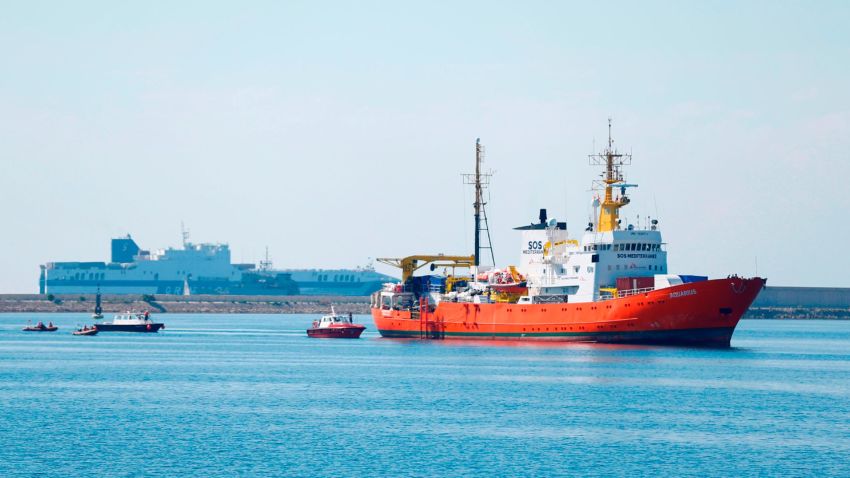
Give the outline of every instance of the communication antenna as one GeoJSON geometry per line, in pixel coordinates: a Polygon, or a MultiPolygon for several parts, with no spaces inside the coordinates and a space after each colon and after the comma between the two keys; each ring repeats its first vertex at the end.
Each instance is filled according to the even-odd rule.
{"type": "Polygon", "coordinates": [[[491,237],[489,230],[484,198],[483,192],[489,185],[492,172],[481,172],[481,164],[484,159],[484,147],[480,142],[480,138],[476,138],[476,159],[475,172],[471,174],[464,174],[464,183],[473,185],[474,189],[475,199],[473,204],[474,208],[474,266],[480,265],[480,255],[481,249],[489,249],[492,262],[495,267],[495,261],[491,237]],[[481,246],[481,233],[485,231],[487,238],[487,246],[481,246]]]}
{"type": "Polygon", "coordinates": [[[181,221],[181,234],[183,247],[184,249],[188,249],[190,233],[188,229],[186,229],[184,224],[182,220],[181,221]]]}
{"type": "Polygon", "coordinates": [[[269,249],[267,245],[265,248],[265,259],[260,261],[260,270],[262,271],[266,271],[270,270],[272,266],[272,262],[269,255],[269,249]]]}
{"type": "Polygon", "coordinates": [[[612,134],[612,118],[608,117],[608,139],[607,148],[600,153],[589,155],[589,164],[603,167],[602,179],[593,181],[592,190],[604,192],[598,219],[596,230],[600,232],[614,231],[619,223],[619,210],[631,202],[626,193],[627,188],[637,187],[637,184],[627,184],[624,179],[623,172],[623,167],[631,164],[632,155],[628,153],[622,153],[615,149],[612,134]],[[619,194],[615,199],[614,194],[614,188],[619,189],[619,194]]]}

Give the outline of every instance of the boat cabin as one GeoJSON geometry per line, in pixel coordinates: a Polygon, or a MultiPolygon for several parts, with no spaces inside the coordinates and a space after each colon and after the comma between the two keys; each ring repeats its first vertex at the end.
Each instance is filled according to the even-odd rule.
{"type": "Polygon", "coordinates": [[[128,312],[114,316],[112,324],[120,325],[131,325],[148,324],[152,323],[152,322],[148,313],[137,313],[128,311],[128,312]]]}
{"type": "Polygon", "coordinates": [[[319,327],[326,327],[330,326],[334,324],[349,324],[354,323],[350,316],[340,315],[328,315],[321,318],[318,324],[319,327]]]}
{"type": "Polygon", "coordinates": [[[383,310],[406,310],[412,308],[416,301],[415,294],[408,292],[399,292],[386,290],[382,290],[371,295],[371,308],[379,308],[383,310]]]}

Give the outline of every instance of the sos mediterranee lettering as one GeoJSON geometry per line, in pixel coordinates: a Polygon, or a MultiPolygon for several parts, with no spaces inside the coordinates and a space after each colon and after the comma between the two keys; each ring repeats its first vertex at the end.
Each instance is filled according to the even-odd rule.
{"type": "Polygon", "coordinates": [[[522,252],[525,254],[542,254],[543,250],[543,241],[528,241],[527,248],[522,252]]]}
{"type": "Polygon", "coordinates": [[[622,253],[618,253],[617,256],[618,259],[629,258],[629,259],[642,258],[650,259],[654,259],[658,256],[655,254],[642,254],[638,253],[632,254],[622,253]]]}

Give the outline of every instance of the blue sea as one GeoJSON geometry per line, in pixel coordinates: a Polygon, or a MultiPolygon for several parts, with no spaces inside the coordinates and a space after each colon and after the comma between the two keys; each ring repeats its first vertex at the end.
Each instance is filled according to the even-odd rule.
{"type": "Polygon", "coordinates": [[[360,340],[307,339],[305,330],[316,315],[159,315],[168,327],[159,334],[104,333],[94,337],[71,336],[74,325],[91,322],[86,314],[0,314],[0,476],[115,477],[171,476],[428,476],[850,476],[850,322],[806,321],[742,321],[728,350],[662,347],[393,340],[380,338],[368,316],[355,317],[369,328],[360,340]],[[19,330],[29,320],[54,321],[61,329],[53,333],[25,333],[19,330]]]}

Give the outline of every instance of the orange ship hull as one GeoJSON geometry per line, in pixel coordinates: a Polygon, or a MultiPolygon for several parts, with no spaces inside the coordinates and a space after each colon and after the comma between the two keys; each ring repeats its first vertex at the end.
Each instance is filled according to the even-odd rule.
{"type": "Polygon", "coordinates": [[[402,338],[542,340],[611,343],[693,345],[728,347],[735,328],[764,285],[763,278],[729,278],[684,284],[626,297],[595,302],[542,304],[472,303],[440,302],[433,312],[418,313],[402,310],[372,309],[372,317],[381,336],[402,338]]]}

